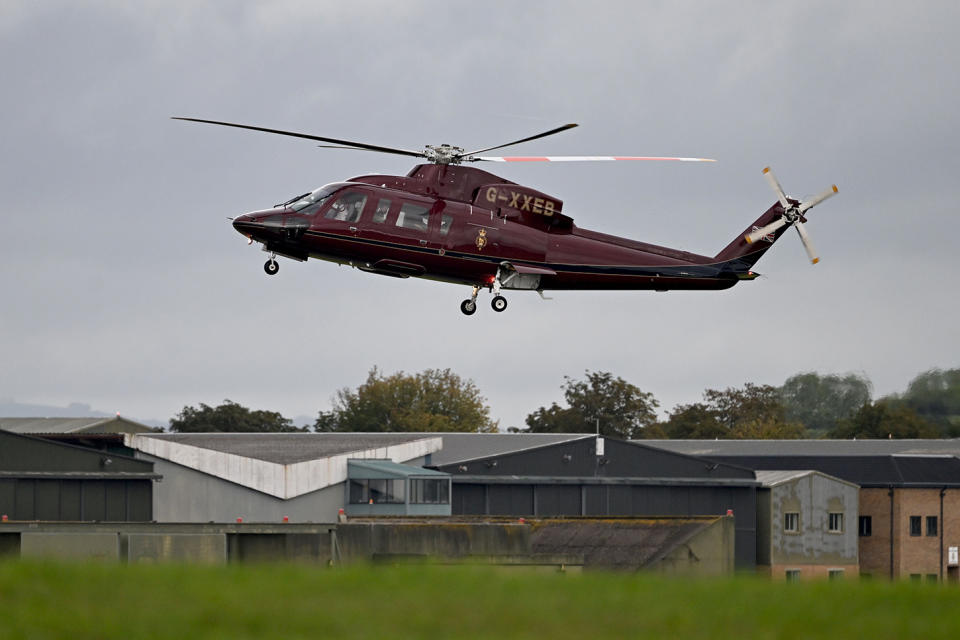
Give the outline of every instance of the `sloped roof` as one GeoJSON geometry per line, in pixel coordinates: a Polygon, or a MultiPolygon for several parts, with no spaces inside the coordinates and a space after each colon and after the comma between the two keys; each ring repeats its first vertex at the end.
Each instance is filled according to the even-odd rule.
{"type": "Polygon", "coordinates": [[[773,487],[807,477],[812,476],[820,476],[835,482],[838,482],[856,487],[857,485],[845,480],[814,470],[759,470],[755,472],[757,480],[765,487],[773,487]]]}
{"type": "Polygon", "coordinates": [[[118,416],[109,417],[51,418],[26,418],[18,417],[8,418],[0,417],[0,429],[16,433],[27,434],[106,433],[146,433],[154,431],[149,426],[118,416]]]}
{"type": "Polygon", "coordinates": [[[710,456],[710,459],[751,468],[758,471],[765,470],[816,470],[864,487],[908,486],[921,487],[960,486],[960,459],[946,455],[915,456],[911,455],[811,456],[763,455],[743,456],[725,455],[721,456],[710,456]]]}
{"type": "Polygon", "coordinates": [[[595,434],[519,433],[436,433],[443,441],[443,449],[431,456],[431,465],[440,466],[512,453],[532,448],[588,437],[595,434]]]}
{"type": "Polygon", "coordinates": [[[348,459],[389,459],[395,462],[405,462],[426,456],[441,449],[441,438],[413,434],[244,433],[160,434],[125,434],[125,445],[140,452],[283,499],[289,499],[343,482],[347,477],[348,459]]]}
{"type": "Polygon", "coordinates": [[[573,554],[582,555],[585,565],[594,568],[621,569],[636,570],[653,566],[666,555],[720,520],[720,516],[705,517],[666,517],[654,519],[624,518],[609,518],[601,519],[579,518],[532,520],[531,549],[534,553],[555,555],[562,554],[573,554]]]}
{"type": "Polygon", "coordinates": [[[449,474],[429,469],[396,463],[390,460],[368,459],[355,460],[351,458],[348,462],[348,470],[350,478],[369,479],[406,477],[427,478],[449,478],[449,474]]]}
{"type": "Polygon", "coordinates": [[[295,433],[174,433],[150,434],[146,437],[159,441],[166,441],[279,464],[288,464],[330,457],[342,454],[383,448],[436,437],[431,433],[295,433]]]}
{"type": "Polygon", "coordinates": [[[742,456],[759,455],[859,456],[904,454],[919,455],[960,455],[960,438],[948,439],[900,439],[816,440],[643,440],[638,442],[681,453],[705,456],[738,455],[742,456]]]}

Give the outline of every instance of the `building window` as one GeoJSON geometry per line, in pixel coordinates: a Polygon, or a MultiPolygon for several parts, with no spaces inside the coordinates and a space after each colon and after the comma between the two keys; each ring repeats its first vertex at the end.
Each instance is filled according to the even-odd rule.
{"type": "Polygon", "coordinates": [[[795,512],[789,512],[784,514],[784,531],[788,533],[799,533],[799,513],[795,512]]]}
{"type": "Polygon", "coordinates": [[[910,536],[922,536],[922,516],[910,516],[910,536]]]}
{"type": "Polygon", "coordinates": [[[801,570],[797,569],[787,569],[785,573],[785,577],[787,582],[796,582],[800,580],[801,570]]]}
{"type": "Polygon", "coordinates": [[[404,504],[404,479],[353,479],[350,481],[349,496],[350,504],[404,504]]]}
{"type": "Polygon", "coordinates": [[[938,574],[926,574],[926,582],[929,583],[935,583],[939,582],[939,578],[938,574]]]}
{"type": "Polygon", "coordinates": [[[868,537],[872,536],[872,516],[859,516],[859,537],[868,537]]]}
{"type": "Polygon", "coordinates": [[[926,516],[926,535],[929,536],[934,537],[938,535],[938,522],[936,516],[926,516]]]}
{"type": "Polygon", "coordinates": [[[843,513],[828,513],[828,532],[833,533],[843,533],[843,513]]]}
{"type": "Polygon", "coordinates": [[[828,569],[828,576],[830,580],[836,580],[844,578],[844,569],[840,568],[835,569],[828,569]]]}
{"type": "Polygon", "coordinates": [[[446,479],[410,479],[410,504],[449,504],[449,481],[446,479]]]}
{"type": "Polygon", "coordinates": [[[911,582],[916,582],[918,583],[922,581],[922,574],[910,574],[909,578],[911,582]]]}

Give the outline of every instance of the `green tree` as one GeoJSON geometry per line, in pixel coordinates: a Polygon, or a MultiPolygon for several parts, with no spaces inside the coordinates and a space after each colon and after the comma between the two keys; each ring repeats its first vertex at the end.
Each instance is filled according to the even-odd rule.
{"type": "Polygon", "coordinates": [[[384,377],[375,366],[369,373],[366,381],[355,390],[344,388],[337,392],[330,412],[320,412],[314,427],[317,432],[497,432],[497,422],[490,419],[489,408],[472,380],[464,380],[449,370],[427,369],[421,373],[410,375],[400,372],[384,377]]]}
{"type": "Polygon", "coordinates": [[[661,436],[663,431],[655,429],[657,422],[656,410],[659,404],[652,394],[643,391],[619,377],[614,377],[611,373],[586,371],[584,381],[566,377],[562,387],[567,407],[562,407],[553,402],[549,408],[542,407],[527,416],[528,432],[594,433],[599,422],[600,434],[627,439],[643,438],[649,435],[661,436]]]}
{"type": "Polygon", "coordinates": [[[680,405],[672,411],[663,427],[670,438],[695,439],[795,439],[803,436],[802,425],[787,420],[778,388],[772,386],[746,383],[743,388],[729,388],[722,391],[709,389],[704,392],[704,402],[687,405],[680,405]]]}
{"type": "Polygon", "coordinates": [[[942,435],[950,437],[960,437],[960,369],[943,370],[932,369],[918,375],[910,382],[906,391],[902,394],[887,398],[890,402],[908,407],[928,422],[937,427],[942,435]]]}
{"type": "Polygon", "coordinates": [[[820,375],[814,372],[806,372],[789,377],[780,389],[781,398],[785,408],[786,419],[791,422],[798,422],[805,426],[809,434],[815,436],[822,435],[835,428],[840,421],[853,415],[860,407],[870,402],[872,393],[872,384],[866,376],[851,373],[844,375],[820,375]]]}
{"type": "Polygon", "coordinates": [[[721,425],[714,410],[705,403],[700,402],[687,405],[677,405],[670,414],[664,426],[667,436],[673,439],[714,439],[727,437],[727,429],[721,425]]]}
{"type": "Polygon", "coordinates": [[[196,408],[187,405],[175,418],[170,420],[170,431],[185,433],[210,432],[293,432],[306,431],[306,428],[299,428],[293,425],[291,420],[283,417],[280,413],[260,410],[253,411],[227,399],[219,407],[211,407],[202,403],[196,408]]]}
{"type": "Polygon", "coordinates": [[[851,417],[840,422],[837,427],[828,433],[828,437],[840,439],[865,438],[892,438],[896,439],[913,438],[939,438],[939,431],[921,417],[911,408],[883,400],[865,404],[851,417]]]}

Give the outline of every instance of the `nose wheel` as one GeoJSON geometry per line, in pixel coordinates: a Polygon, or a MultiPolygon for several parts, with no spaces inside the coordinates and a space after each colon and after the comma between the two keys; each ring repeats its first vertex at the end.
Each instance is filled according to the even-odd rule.
{"type": "Polygon", "coordinates": [[[278,273],[279,269],[279,263],[275,259],[271,257],[264,265],[264,270],[266,274],[270,275],[274,275],[278,273]]]}

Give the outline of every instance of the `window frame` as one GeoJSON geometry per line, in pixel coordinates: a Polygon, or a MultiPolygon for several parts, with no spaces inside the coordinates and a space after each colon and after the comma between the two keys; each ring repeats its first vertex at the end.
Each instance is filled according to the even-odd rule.
{"type": "Polygon", "coordinates": [[[922,537],[922,517],[918,515],[914,516],[909,516],[909,533],[910,537],[922,537]]]}
{"type": "Polygon", "coordinates": [[[828,524],[827,529],[828,533],[841,534],[844,532],[844,512],[828,512],[828,524]]]}
{"type": "Polygon", "coordinates": [[[799,512],[792,511],[790,512],[784,512],[783,516],[783,529],[784,533],[793,534],[800,534],[800,516],[799,512]],[[791,522],[793,526],[791,527],[791,522]]]}
{"type": "Polygon", "coordinates": [[[926,516],[926,537],[937,537],[939,534],[939,525],[937,516],[926,516]]]}
{"type": "Polygon", "coordinates": [[[872,516],[868,515],[861,515],[858,519],[858,537],[872,537],[872,516]]]}

